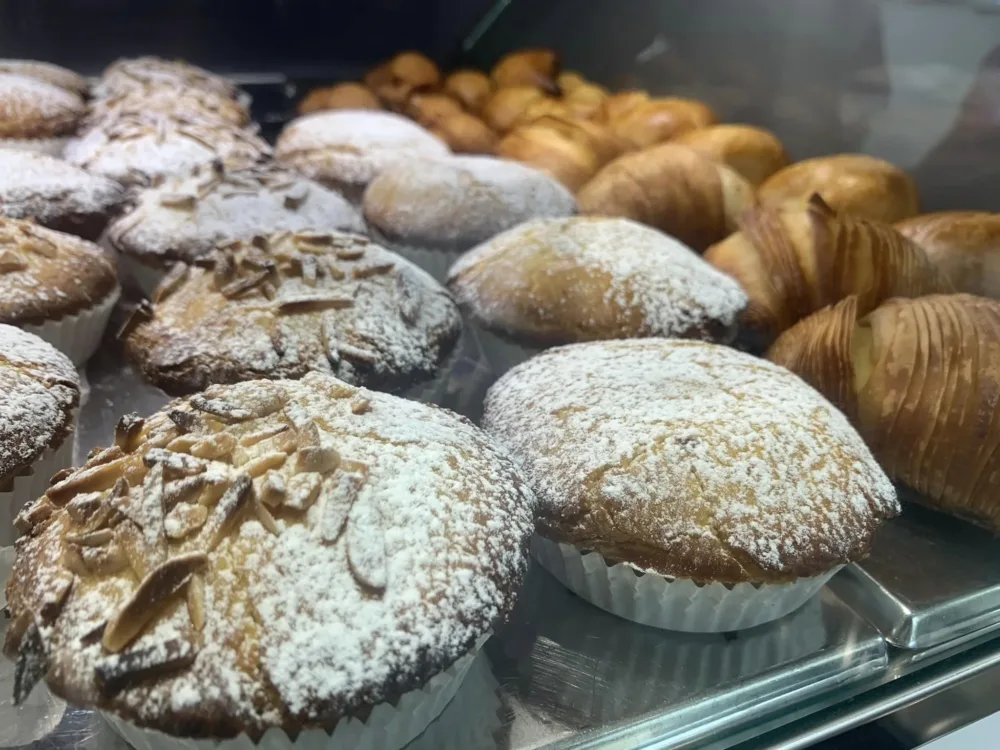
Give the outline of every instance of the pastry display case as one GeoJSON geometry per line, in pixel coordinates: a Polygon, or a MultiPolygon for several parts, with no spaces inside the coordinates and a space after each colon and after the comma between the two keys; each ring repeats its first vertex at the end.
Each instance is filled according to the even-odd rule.
{"type": "Polygon", "coordinates": [[[0,675],[0,747],[45,749],[460,748],[466,750],[912,748],[993,710],[990,695],[1000,670],[1000,385],[1000,292],[996,154],[1000,144],[1000,13],[991,2],[713,0],[398,2],[163,2],[139,9],[117,0],[49,1],[0,5],[0,283],[25,275],[0,303],[0,349],[0,543],[0,570],[9,578],[0,675]],[[351,595],[323,590],[324,575],[351,595]]]}

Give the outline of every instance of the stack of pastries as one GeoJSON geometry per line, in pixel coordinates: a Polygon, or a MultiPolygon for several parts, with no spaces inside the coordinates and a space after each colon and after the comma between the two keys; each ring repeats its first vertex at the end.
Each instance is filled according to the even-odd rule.
{"type": "Polygon", "coordinates": [[[174,738],[276,737],[287,746],[370,739],[398,748],[423,730],[454,694],[479,647],[510,613],[531,552],[565,585],[608,612],[666,630],[729,631],[763,624],[802,606],[842,567],[867,555],[882,524],[900,511],[893,480],[911,485],[932,505],[1000,531],[1000,421],[995,416],[1000,370],[1000,223],[993,214],[920,214],[916,185],[904,171],[875,157],[839,153],[792,164],[777,136],[751,125],[724,124],[705,102],[633,91],[614,93],[562,67],[556,53],[536,48],[506,55],[487,73],[465,69],[447,74],[419,52],[400,53],[357,81],[309,93],[271,150],[256,134],[245,96],[229,80],[188,64],[149,58],[117,61],[101,76],[65,161],[0,152],[0,291],[5,291],[0,330],[0,379],[16,396],[0,403],[0,501],[20,539],[8,593],[12,623],[3,649],[18,662],[17,699],[43,678],[60,695],[102,711],[133,744],[154,746],[174,738]],[[174,400],[156,414],[124,414],[104,447],[65,469],[81,391],[70,360],[25,331],[113,305],[119,289],[109,253],[143,296],[123,308],[117,334],[133,368],[174,400]],[[101,248],[47,226],[100,236],[101,248]],[[48,486],[36,473],[59,468],[48,486]]]}

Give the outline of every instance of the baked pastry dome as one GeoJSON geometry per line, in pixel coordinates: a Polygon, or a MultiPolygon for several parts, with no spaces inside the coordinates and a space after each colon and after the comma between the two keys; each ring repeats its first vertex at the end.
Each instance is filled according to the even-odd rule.
{"type": "Polygon", "coordinates": [[[20,325],[31,324],[36,325],[48,320],[55,320],[91,307],[104,299],[117,288],[116,270],[103,251],[92,243],[70,235],[46,229],[26,220],[0,219],[0,322],[20,325]]]}
{"type": "Polygon", "coordinates": [[[80,399],[78,374],[69,359],[37,336],[8,325],[0,324],[0,452],[0,492],[6,492],[13,478],[30,467],[46,450],[57,447],[65,440],[70,438],[75,421],[74,414],[80,399]]]}
{"type": "Polygon", "coordinates": [[[83,97],[87,95],[89,87],[87,79],[73,71],[47,62],[32,60],[8,59],[0,59],[0,73],[11,73],[39,80],[63,89],[78,96],[83,97]]]}
{"type": "Polygon", "coordinates": [[[170,393],[190,393],[212,384],[268,377],[301,377],[308,371],[332,372],[347,381],[391,391],[432,375],[457,338],[461,324],[459,310],[446,291],[419,268],[359,235],[313,231],[295,233],[287,232],[224,244],[198,268],[180,265],[158,286],[150,312],[137,311],[126,337],[126,350],[148,380],[170,393]]]}
{"type": "Polygon", "coordinates": [[[468,421],[442,409],[352,387],[327,375],[313,373],[298,381],[259,381],[221,387],[173,403],[150,418],[123,417],[114,445],[56,484],[18,519],[26,534],[20,541],[8,600],[14,624],[7,645],[31,665],[31,643],[41,643],[44,663],[24,678],[45,676],[53,691],[76,703],[106,709],[136,724],[183,736],[223,738],[245,732],[256,741],[273,725],[292,735],[310,726],[330,729],[344,716],[366,717],[369,707],[420,686],[465,653],[507,617],[526,568],[526,546],[532,527],[532,498],[509,459],[468,421]]]}
{"type": "Polygon", "coordinates": [[[646,339],[582,344],[549,350],[511,370],[490,389],[485,405],[484,428],[512,454],[539,500],[538,529],[543,535],[664,576],[725,583],[779,583],[816,575],[866,555],[880,521],[899,513],[895,491],[861,439],[838,410],[788,370],[725,347],[690,341],[646,339]]]}
{"type": "Polygon", "coordinates": [[[12,149],[0,149],[0,215],[18,219],[32,218],[38,223],[53,229],[78,235],[91,240],[97,240],[114,212],[125,202],[126,192],[118,183],[106,178],[91,174],[60,159],[41,153],[12,149]]]}
{"type": "Polygon", "coordinates": [[[433,248],[466,249],[518,224],[533,218],[570,216],[576,212],[576,203],[571,193],[554,179],[539,171],[512,161],[480,156],[456,156],[442,159],[414,159],[388,166],[371,182],[365,194],[363,207],[366,219],[380,234],[390,240],[433,248]]]}
{"type": "Polygon", "coordinates": [[[88,124],[96,124],[105,119],[112,119],[127,114],[139,114],[151,112],[197,119],[218,120],[234,126],[245,127],[251,123],[251,117],[247,107],[235,99],[216,93],[195,88],[181,89],[164,86],[151,85],[145,88],[130,89],[113,96],[92,101],[89,106],[87,120],[88,124]]]}
{"type": "Polygon", "coordinates": [[[57,86],[38,79],[12,73],[0,73],[0,139],[31,140],[55,138],[72,134],[85,110],[85,105],[80,97],[57,86]]]}
{"type": "Polygon", "coordinates": [[[196,89],[235,99],[240,95],[239,89],[228,79],[201,68],[179,60],[168,60],[152,56],[144,56],[135,58],[123,58],[115,61],[105,69],[94,91],[95,98],[109,98],[127,92],[155,87],[165,87],[180,90],[196,89]]]}
{"type": "Polygon", "coordinates": [[[625,219],[572,217],[528,221],[490,240],[462,256],[449,271],[447,285],[461,305],[479,324],[521,341],[549,345],[599,339],[656,336],[690,337],[726,341],[734,339],[736,319],[748,301],[738,283],[710,266],[682,243],[653,229],[625,219]]]}
{"type": "Polygon", "coordinates": [[[108,240],[116,250],[155,265],[179,261],[190,262],[212,251],[219,242],[231,239],[248,239],[258,234],[309,229],[363,231],[364,225],[359,213],[338,194],[289,170],[271,164],[229,170],[219,164],[210,164],[188,176],[169,178],[156,187],[141,191],[137,196],[135,208],[108,228],[108,240]]]}

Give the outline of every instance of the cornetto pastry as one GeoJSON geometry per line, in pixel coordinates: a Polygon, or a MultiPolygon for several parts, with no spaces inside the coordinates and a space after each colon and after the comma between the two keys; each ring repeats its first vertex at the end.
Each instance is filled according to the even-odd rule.
{"type": "Polygon", "coordinates": [[[434,62],[419,52],[407,51],[398,54],[391,59],[371,70],[364,78],[365,85],[372,90],[387,107],[396,111],[401,111],[410,97],[417,92],[437,88],[441,81],[441,72],[434,62]]]}
{"type": "Polygon", "coordinates": [[[815,314],[785,332],[768,352],[768,358],[793,370],[849,415],[887,473],[920,493],[916,501],[969,520],[1000,534],[1000,418],[995,407],[1000,389],[1000,302],[962,294],[892,299],[865,315],[854,296],[815,314]]]}
{"type": "Polygon", "coordinates": [[[777,172],[759,186],[758,197],[762,204],[777,207],[789,203],[800,206],[807,202],[813,194],[819,194],[827,204],[835,210],[850,213],[861,218],[891,223],[916,215],[919,211],[919,198],[915,182],[905,171],[884,160],[862,154],[842,154],[805,160],[791,165],[777,172]]]}
{"type": "Polygon", "coordinates": [[[736,229],[738,215],[755,204],[753,187],[737,172],[700,154],[692,149],[670,142],[649,148],[624,154],[606,165],[581,188],[577,195],[581,212],[590,215],[628,218],[655,227],[701,252],[736,229]]]}
{"type": "Polygon", "coordinates": [[[674,142],[691,148],[706,156],[735,170],[754,186],[758,186],[773,174],[788,165],[789,158],[780,140],[768,130],[748,125],[722,124],[692,130],[677,137],[674,142]]]}
{"type": "Polygon", "coordinates": [[[119,292],[115,268],[98,246],[77,237],[43,228],[30,221],[0,218],[0,322],[24,328],[46,340],[77,363],[85,362],[98,345],[119,292]]]}
{"type": "Polygon", "coordinates": [[[542,551],[554,548],[573,567],[587,572],[569,585],[586,598],[620,615],[664,627],[692,630],[744,627],[779,617],[803,603],[841,565],[865,557],[881,522],[899,512],[895,491],[862,440],[836,408],[789,371],[729,348],[700,342],[659,339],[634,339],[571,345],[544,352],[507,373],[489,391],[482,425],[520,465],[539,502],[536,526],[542,551]],[[735,614],[726,604],[730,596],[742,602],[737,621],[729,624],[713,618],[735,614]],[[599,553],[605,563],[587,565],[587,553],[599,553]],[[692,622],[692,612],[701,610],[709,622],[692,622]]]}
{"type": "Polygon", "coordinates": [[[72,463],[72,436],[76,423],[76,412],[80,399],[79,378],[71,361],[45,341],[16,327],[0,324],[0,467],[0,546],[10,546],[16,537],[13,520],[22,507],[45,492],[50,476],[72,463]]]}
{"type": "Polygon", "coordinates": [[[86,108],[81,96],[39,79],[11,73],[0,73],[0,147],[17,148],[60,155],[66,143],[66,138],[73,134],[86,108]]]}
{"type": "Polygon", "coordinates": [[[100,176],[91,174],[62,160],[42,153],[0,148],[0,215],[18,219],[31,218],[41,225],[96,241],[112,216],[119,210],[126,198],[125,190],[116,182],[100,176]]]}
{"type": "Polygon", "coordinates": [[[284,128],[277,141],[274,155],[279,162],[309,177],[340,191],[350,200],[359,202],[366,186],[380,172],[390,164],[417,156],[444,156],[450,153],[446,144],[423,128],[402,116],[386,112],[352,111],[319,112],[295,119],[284,128]]]}
{"type": "Polygon", "coordinates": [[[889,297],[911,297],[953,291],[951,283],[927,257],[922,249],[889,226],[845,213],[836,213],[816,195],[804,207],[758,208],[748,211],[739,220],[739,231],[708,250],[705,256],[709,262],[738,281],[751,299],[741,324],[746,346],[766,348],[779,334],[798,321],[825,306],[857,293],[861,312],[868,312],[889,297]]]}
{"type": "Polygon", "coordinates": [[[271,149],[263,140],[249,131],[223,122],[182,115],[168,115],[156,112],[123,114],[119,117],[103,121],[66,145],[65,160],[91,172],[105,176],[127,185],[150,185],[165,177],[188,174],[196,168],[218,161],[232,168],[248,167],[270,156],[271,149]]]}
{"type": "Polygon", "coordinates": [[[251,124],[250,112],[245,105],[234,99],[212,92],[193,88],[180,90],[161,86],[153,86],[146,89],[127,90],[116,95],[92,101],[89,105],[86,123],[91,128],[104,120],[120,118],[129,115],[142,115],[147,112],[151,112],[188,118],[222,122],[233,126],[245,127],[251,124]]]}
{"type": "Polygon", "coordinates": [[[149,381],[173,395],[204,390],[208,385],[261,378],[298,378],[310,371],[330,372],[349,382],[385,390],[400,389],[433,375],[457,338],[462,323],[456,306],[446,291],[416,266],[360,236],[326,231],[283,232],[222,244],[212,255],[200,259],[195,267],[178,264],[154,292],[153,307],[140,307],[124,329],[126,351],[149,381]]]}
{"type": "Polygon", "coordinates": [[[305,729],[330,731],[351,716],[384,731],[379,714],[397,715],[435,697],[438,712],[460,683],[460,666],[492,630],[507,619],[526,568],[534,501],[509,459],[469,422],[443,409],[353,387],[328,375],[313,372],[299,381],[257,381],[221,387],[173,403],[147,419],[127,414],[117,426],[114,445],[93,453],[85,465],[61,477],[17,519],[23,532],[8,593],[11,620],[4,651],[18,662],[14,699],[23,699],[43,676],[53,691],[75,704],[102,710],[126,737],[142,736],[140,726],[178,737],[225,739],[244,733],[255,743],[281,729],[286,746],[305,729]]]}
{"type": "Polygon", "coordinates": [[[483,120],[467,112],[460,112],[442,117],[428,126],[428,131],[441,140],[456,154],[492,154],[498,139],[497,134],[490,129],[483,120]]]}
{"type": "Polygon", "coordinates": [[[482,116],[487,125],[497,132],[504,133],[516,126],[530,105],[542,102],[549,101],[544,92],[535,87],[529,86],[518,86],[499,89],[487,100],[482,110],[482,116]]]}
{"type": "Polygon", "coordinates": [[[297,111],[300,116],[326,110],[351,109],[381,110],[383,108],[379,99],[369,88],[362,84],[353,82],[346,82],[327,87],[322,87],[311,90],[298,104],[297,111]]]}
{"type": "Polygon", "coordinates": [[[639,102],[633,107],[607,120],[608,127],[632,149],[643,149],[663,142],[695,129],[712,125],[718,120],[715,112],[707,105],[697,100],[671,97],[639,102]]]}
{"type": "Polygon", "coordinates": [[[151,56],[119,59],[106,68],[94,90],[94,98],[105,99],[136,90],[147,90],[152,87],[164,87],[179,90],[195,89],[234,99],[240,98],[241,92],[230,80],[180,60],[167,60],[151,56]]]}
{"type": "Polygon", "coordinates": [[[362,232],[365,226],[360,214],[338,194],[296,173],[272,164],[229,170],[217,163],[196,170],[191,176],[169,178],[157,187],[137,193],[135,209],[109,226],[106,242],[122,255],[143,291],[150,293],[169,268],[176,262],[190,263],[213,251],[218,244],[227,240],[250,239],[256,235],[308,229],[362,232]]]}
{"type": "Polygon", "coordinates": [[[1000,298],[1000,214],[970,211],[949,211],[916,216],[897,223],[895,229],[922,248],[930,259],[948,278],[957,291],[993,298],[1000,298]]]}
{"type": "Polygon", "coordinates": [[[87,97],[89,90],[89,85],[86,78],[71,70],[47,62],[32,60],[6,59],[0,59],[0,73],[6,73],[15,74],[39,80],[52,85],[56,86],[80,97],[87,97]]]}
{"type": "Polygon", "coordinates": [[[491,72],[491,77],[497,88],[501,89],[519,86],[532,86],[556,95],[559,91],[556,79],[560,71],[560,59],[555,51],[547,49],[525,49],[510,53],[501,58],[494,66],[491,72]]]}
{"type": "MultiPolygon", "coordinates": [[[[516,343],[537,347],[593,340],[641,337],[680,337],[729,342],[736,336],[736,320],[748,301],[737,283],[714,269],[683,244],[652,229],[627,220],[577,217],[562,219],[543,219],[527,222],[496,237],[461,257],[448,273],[447,284],[461,306],[477,324],[516,343]]],[[[483,337],[487,356],[499,370],[525,358],[525,352],[510,351],[489,337],[483,337]]]]}
{"type": "Polygon", "coordinates": [[[461,102],[469,112],[478,113],[493,92],[494,86],[490,78],[486,74],[476,70],[463,69],[454,71],[445,78],[442,88],[447,93],[461,102]]]}
{"type": "Polygon", "coordinates": [[[516,162],[483,156],[456,156],[442,159],[415,159],[391,165],[371,182],[364,196],[363,211],[369,227],[395,249],[441,279],[457,255],[505,230],[533,218],[570,216],[576,212],[576,202],[568,190],[546,174],[516,162]]]}
{"type": "Polygon", "coordinates": [[[548,118],[544,123],[540,121],[516,128],[496,144],[496,154],[501,157],[522,162],[548,174],[575,193],[594,176],[603,164],[600,153],[583,139],[569,137],[559,129],[550,127],[548,118]]]}

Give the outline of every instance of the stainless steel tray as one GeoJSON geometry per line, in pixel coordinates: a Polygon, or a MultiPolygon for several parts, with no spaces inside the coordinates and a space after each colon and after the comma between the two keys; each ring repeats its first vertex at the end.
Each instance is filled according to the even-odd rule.
{"type": "Polygon", "coordinates": [[[880,531],[870,558],[857,565],[850,566],[830,583],[838,595],[873,624],[891,644],[903,649],[927,649],[1000,624],[1000,540],[983,530],[962,521],[908,502],[901,517],[888,524],[880,531]]]}

